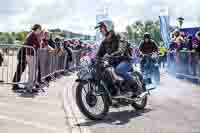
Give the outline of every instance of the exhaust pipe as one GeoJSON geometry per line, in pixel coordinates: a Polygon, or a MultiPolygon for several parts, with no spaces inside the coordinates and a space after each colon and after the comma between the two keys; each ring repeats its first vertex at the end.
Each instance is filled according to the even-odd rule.
{"type": "Polygon", "coordinates": [[[113,98],[115,99],[124,99],[129,100],[135,102],[142,101],[148,94],[149,96],[149,91],[146,91],[144,92],[137,97],[135,98],[131,98],[124,96],[119,96],[113,98]]]}

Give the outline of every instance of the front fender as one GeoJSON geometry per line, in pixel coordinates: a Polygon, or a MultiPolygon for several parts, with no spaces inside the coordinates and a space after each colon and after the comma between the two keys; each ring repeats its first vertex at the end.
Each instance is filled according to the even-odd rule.
{"type": "Polygon", "coordinates": [[[77,81],[85,81],[92,80],[93,79],[92,72],[85,70],[81,70],[83,71],[79,71],[77,75],[78,77],[77,81]]]}

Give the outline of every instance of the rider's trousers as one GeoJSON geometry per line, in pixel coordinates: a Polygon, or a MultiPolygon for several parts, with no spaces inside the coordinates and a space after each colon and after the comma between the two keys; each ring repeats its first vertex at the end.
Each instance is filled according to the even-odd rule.
{"type": "Polygon", "coordinates": [[[132,80],[132,78],[130,74],[128,73],[131,69],[132,68],[131,63],[130,63],[127,61],[123,61],[118,65],[116,66],[115,71],[118,75],[122,76],[125,80],[132,80]]]}

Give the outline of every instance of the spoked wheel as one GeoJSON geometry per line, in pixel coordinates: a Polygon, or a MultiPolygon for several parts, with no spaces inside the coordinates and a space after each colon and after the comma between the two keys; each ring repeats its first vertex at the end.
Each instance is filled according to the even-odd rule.
{"type": "Polygon", "coordinates": [[[104,118],[107,114],[109,110],[109,104],[108,95],[101,93],[103,94],[97,95],[95,92],[97,86],[94,83],[90,82],[80,82],[76,89],[76,101],[79,108],[82,113],[88,118],[92,120],[100,120],[104,118]]]}
{"type": "MultiPolygon", "coordinates": [[[[132,107],[136,109],[137,110],[141,110],[145,108],[147,103],[147,99],[148,99],[146,95],[142,100],[132,103],[132,107]]],[[[136,78],[139,79],[141,83],[142,87],[143,88],[141,88],[139,93],[141,94],[146,91],[146,89],[144,81],[142,75],[138,72],[134,72],[134,75],[138,77],[136,78]]]]}

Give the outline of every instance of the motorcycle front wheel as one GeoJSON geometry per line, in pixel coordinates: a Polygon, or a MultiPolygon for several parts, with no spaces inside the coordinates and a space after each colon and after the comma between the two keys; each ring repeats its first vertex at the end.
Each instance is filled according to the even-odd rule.
{"type": "Polygon", "coordinates": [[[80,82],[77,87],[76,90],[76,102],[80,110],[83,114],[83,115],[92,120],[100,120],[104,119],[104,118],[107,114],[109,110],[109,99],[108,95],[105,94],[107,93],[102,93],[99,95],[98,96],[95,92],[96,89],[94,88],[98,86],[95,85],[95,83],[89,82],[80,82]]]}

